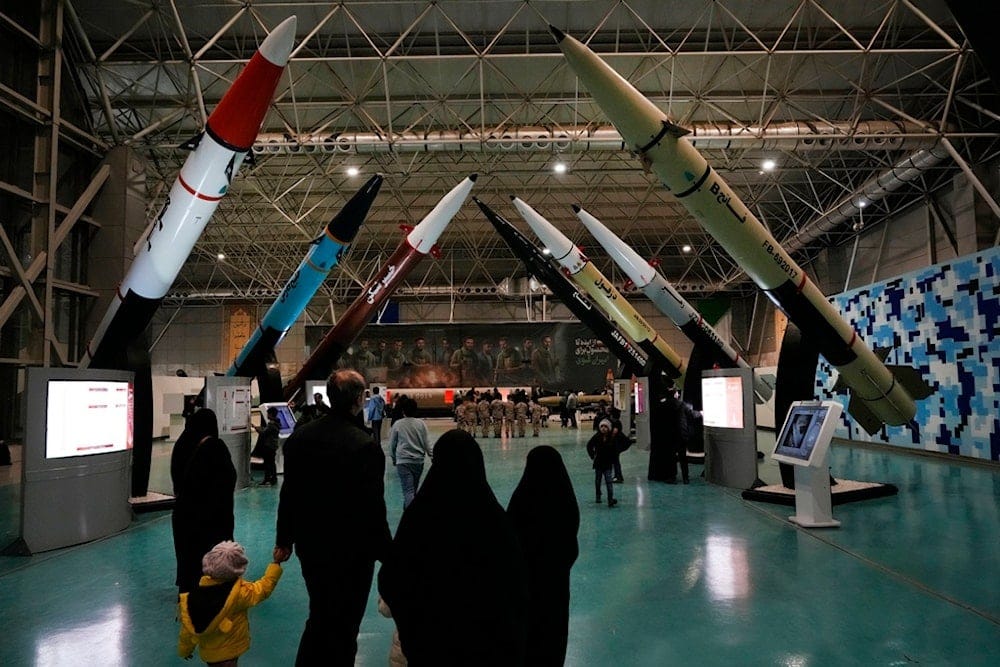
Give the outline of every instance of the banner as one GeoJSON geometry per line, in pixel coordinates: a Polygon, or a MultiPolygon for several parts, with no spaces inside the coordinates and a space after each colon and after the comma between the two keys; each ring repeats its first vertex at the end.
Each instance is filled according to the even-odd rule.
{"type": "MultiPolygon", "coordinates": [[[[354,368],[363,374],[368,382],[382,383],[393,388],[448,388],[537,387],[547,391],[575,391],[596,392],[609,387],[620,365],[601,340],[582,324],[558,322],[519,322],[490,324],[386,325],[367,325],[337,364],[337,368],[354,368]]],[[[306,346],[315,347],[327,331],[328,327],[306,326],[306,346]]]]}

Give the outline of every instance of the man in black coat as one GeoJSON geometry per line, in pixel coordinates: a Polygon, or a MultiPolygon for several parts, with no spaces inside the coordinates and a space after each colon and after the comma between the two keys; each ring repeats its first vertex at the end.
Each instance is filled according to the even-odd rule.
{"type": "Polygon", "coordinates": [[[275,562],[284,562],[296,550],[309,596],[309,614],[298,650],[296,665],[353,665],[357,648],[357,637],[368,599],[376,560],[382,560],[391,541],[384,498],[385,455],[370,433],[356,422],[364,403],[364,379],[356,370],[338,369],[326,384],[331,412],[293,432],[284,445],[285,468],[278,509],[275,562]]]}

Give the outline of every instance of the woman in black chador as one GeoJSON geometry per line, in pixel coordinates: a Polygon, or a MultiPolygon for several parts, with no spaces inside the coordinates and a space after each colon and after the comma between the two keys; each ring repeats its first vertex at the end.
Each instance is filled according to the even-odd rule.
{"type": "Polygon", "coordinates": [[[171,458],[171,475],[175,499],[172,522],[177,567],[176,582],[180,592],[188,592],[198,585],[202,573],[202,557],[221,541],[233,540],[234,522],[233,499],[237,477],[227,446],[218,438],[218,426],[215,413],[209,409],[201,408],[188,417],[184,430],[173,447],[171,458]]]}
{"type": "Polygon", "coordinates": [[[525,665],[538,666],[563,666],[567,649],[570,591],[570,570],[578,555],[577,535],[580,521],[578,504],[570,478],[559,453],[551,446],[537,446],[529,452],[524,473],[512,496],[507,510],[524,552],[528,572],[529,592],[527,643],[525,665]]]}
{"type": "Polygon", "coordinates": [[[378,590],[396,622],[403,651],[411,667],[464,665],[516,666],[524,664],[525,620],[527,609],[527,584],[522,552],[510,521],[487,483],[482,452],[471,434],[456,429],[443,434],[435,445],[432,465],[416,496],[404,512],[391,547],[378,575],[378,590]]]}

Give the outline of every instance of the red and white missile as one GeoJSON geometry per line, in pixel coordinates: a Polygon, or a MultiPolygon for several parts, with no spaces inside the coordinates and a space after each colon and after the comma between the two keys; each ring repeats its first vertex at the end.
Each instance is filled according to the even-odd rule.
{"type": "Polygon", "coordinates": [[[682,377],[686,369],[685,361],[628,302],[613,285],[566,236],[547,220],[519,198],[510,196],[518,211],[571,280],[590,296],[593,302],[603,309],[613,323],[649,355],[651,361],[672,379],[682,377]]]}
{"type": "Polygon", "coordinates": [[[413,229],[403,226],[408,233],[391,256],[384,262],[379,272],[366,284],[357,298],[327,333],[297,373],[284,387],[284,400],[293,401],[307,380],[322,380],[328,377],[340,357],[370,321],[372,317],[413,268],[428,254],[439,255],[436,243],[447,226],[459,210],[468,196],[477,178],[477,174],[472,174],[446,194],[424,218],[413,229]]]}
{"type": "Polygon", "coordinates": [[[933,392],[915,369],[896,365],[891,371],[877,354],[867,347],[853,327],[845,321],[811,280],[696,149],[683,137],[688,131],[672,123],[665,114],[581,42],[549,26],[571,68],[632,149],[665,186],[709,232],[802,332],[814,341],[821,353],[839,372],[838,385],[852,389],[848,411],[868,433],[875,433],[883,424],[902,425],[911,423],[916,411],[915,401],[933,392]]]}
{"type": "MultiPolygon", "coordinates": [[[[653,266],[596,218],[575,204],[573,209],[579,219],[628,277],[632,284],[646,295],[660,311],[670,319],[696,346],[704,351],[713,360],[730,367],[752,368],[715,330],[653,266]]],[[[766,402],[773,391],[763,380],[755,375],[754,386],[757,402],[766,402]]]]}
{"type": "Polygon", "coordinates": [[[222,198],[227,192],[260,129],[292,49],[295,37],[296,17],[292,16],[281,23],[268,35],[207,120],[205,131],[189,145],[194,149],[183,166],[162,208],[150,227],[133,262],[87,348],[79,367],[102,367],[110,363],[146,328],[222,198]]]}

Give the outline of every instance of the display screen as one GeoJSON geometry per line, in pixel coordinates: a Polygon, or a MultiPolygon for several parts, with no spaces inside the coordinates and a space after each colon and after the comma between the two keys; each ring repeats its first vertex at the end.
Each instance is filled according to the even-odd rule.
{"type": "Polygon", "coordinates": [[[723,377],[707,377],[702,379],[702,409],[704,426],[722,428],[742,429],[744,425],[744,419],[743,410],[744,406],[743,383],[742,377],[736,376],[727,376],[723,377]]]}
{"type": "Polygon", "coordinates": [[[277,418],[279,425],[279,436],[283,438],[291,434],[294,429],[296,422],[294,415],[288,405],[284,403],[264,403],[259,408],[260,412],[266,423],[268,409],[273,408],[277,409],[277,418]]]}
{"type": "Polygon", "coordinates": [[[806,461],[809,460],[815,447],[821,430],[828,413],[828,408],[822,405],[810,406],[795,405],[792,409],[777,440],[774,453],[806,461]]]}
{"type": "Polygon", "coordinates": [[[48,380],[47,387],[46,437],[45,457],[51,459],[90,455],[121,451],[132,448],[133,438],[133,412],[134,400],[132,383],[125,381],[79,380],[48,380]]]}
{"type": "Polygon", "coordinates": [[[324,404],[329,408],[330,402],[327,393],[326,382],[307,382],[306,387],[306,401],[307,405],[313,405],[316,403],[315,398],[316,393],[320,395],[324,404]]]}

